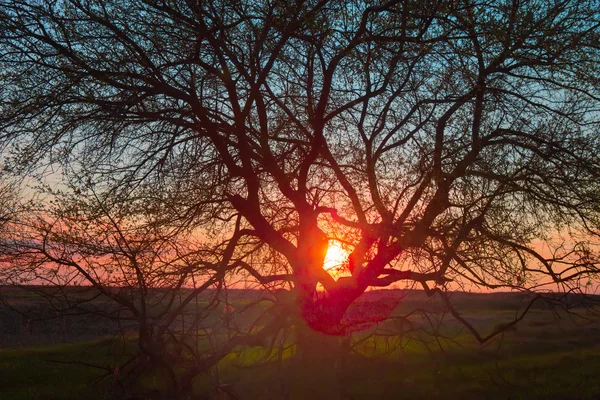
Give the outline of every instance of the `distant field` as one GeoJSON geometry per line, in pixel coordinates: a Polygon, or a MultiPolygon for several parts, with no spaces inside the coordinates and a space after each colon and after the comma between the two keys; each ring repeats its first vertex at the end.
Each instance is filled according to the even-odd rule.
{"type": "MultiPolygon", "coordinates": [[[[393,313],[395,319],[354,334],[352,338],[341,338],[350,349],[342,364],[319,371],[320,379],[308,379],[288,351],[279,361],[265,362],[263,349],[256,347],[230,354],[209,374],[195,381],[199,398],[275,399],[332,398],[374,399],[402,398],[411,399],[600,399],[600,323],[596,317],[597,308],[593,303],[574,297],[567,299],[572,307],[569,311],[549,308],[543,302],[533,307],[523,321],[485,345],[481,345],[450,315],[432,312],[430,319],[418,315],[404,316],[416,307],[438,312],[442,305],[428,299],[422,292],[403,292],[405,296],[393,313]],[[218,385],[227,389],[215,394],[218,385]]],[[[0,399],[114,399],[110,378],[100,381],[95,378],[117,365],[131,345],[113,337],[119,327],[113,322],[84,315],[57,315],[51,319],[36,321],[26,316],[49,317],[40,296],[9,288],[1,288],[0,293],[4,302],[23,311],[23,315],[0,305],[0,399]],[[79,361],[104,366],[106,371],[75,363],[79,361]]],[[[515,294],[460,294],[456,295],[455,302],[468,320],[485,335],[515,317],[515,310],[525,307],[523,299],[515,294]]],[[[246,304],[258,294],[233,291],[231,301],[236,305],[246,304]]],[[[387,296],[398,296],[401,292],[369,292],[361,301],[376,302],[387,296]]],[[[161,377],[147,376],[143,383],[151,388],[161,377]]],[[[254,311],[248,310],[248,321],[254,311]]]]}

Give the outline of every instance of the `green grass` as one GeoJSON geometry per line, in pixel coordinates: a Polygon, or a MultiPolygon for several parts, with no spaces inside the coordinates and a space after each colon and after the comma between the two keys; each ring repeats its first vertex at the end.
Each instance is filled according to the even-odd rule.
{"type": "MultiPolygon", "coordinates": [[[[354,398],[463,399],[478,398],[501,399],[592,399],[600,397],[600,347],[591,347],[573,351],[538,352],[507,356],[502,353],[488,353],[471,350],[455,350],[446,354],[424,352],[422,348],[407,346],[403,352],[388,356],[350,356],[344,367],[336,369],[329,364],[310,370],[302,369],[288,351],[280,362],[264,363],[265,349],[252,348],[226,357],[209,375],[202,376],[194,382],[198,394],[212,392],[218,383],[230,383],[237,393],[244,393],[244,398],[278,398],[284,395],[300,399],[311,393],[311,399],[335,397],[336,392],[342,390],[354,398]]],[[[20,349],[5,349],[0,352],[1,399],[108,399],[106,382],[90,385],[101,371],[71,362],[83,360],[113,367],[119,361],[108,355],[115,349],[106,341],[45,347],[20,349]]],[[[146,388],[158,388],[155,377],[147,376],[146,388]]]]}
{"type": "MultiPolygon", "coordinates": [[[[193,383],[198,398],[214,398],[218,385],[225,384],[238,399],[336,399],[342,395],[357,399],[558,399],[600,399],[600,324],[582,325],[564,315],[553,316],[548,310],[535,309],[515,329],[507,332],[486,345],[479,345],[469,333],[449,318],[438,332],[447,335],[447,339],[436,338],[419,333],[402,337],[367,337],[372,331],[355,334],[354,340],[365,338],[343,362],[337,364],[324,358],[308,366],[298,361],[292,349],[287,349],[280,358],[274,349],[271,353],[260,347],[238,349],[226,357],[207,374],[199,376],[193,383]]],[[[49,399],[74,399],[99,400],[121,398],[109,389],[114,382],[112,376],[97,384],[98,375],[106,372],[75,363],[79,361],[113,368],[124,358],[115,355],[124,353],[123,342],[106,340],[49,346],[0,349],[0,400],[49,399]]],[[[499,324],[509,321],[515,314],[506,310],[477,308],[467,315],[484,334],[499,324]]],[[[159,372],[146,374],[137,389],[142,392],[160,388],[164,381],[159,372]]],[[[212,349],[206,337],[200,342],[200,348],[212,349]]],[[[412,320],[417,332],[422,332],[419,319],[412,320]]],[[[223,342],[226,337],[212,334],[211,339],[223,342]]],[[[264,309],[262,303],[255,312],[264,309]]],[[[316,353],[324,350],[316,348],[316,353]]]]}
{"type": "Polygon", "coordinates": [[[96,364],[111,368],[118,364],[119,358],[110,355],[115,349],[109,340],[102,340],[72,344],[65,344],[52,346],[5,349],[0,349],[0,399],[12,399],[16,400],[35,399],[47,399],[102,398],[104,391],[101,385],[92,385],[93,381],[105,371],[80,364],[82,361],[89,364],[96,364]]]}

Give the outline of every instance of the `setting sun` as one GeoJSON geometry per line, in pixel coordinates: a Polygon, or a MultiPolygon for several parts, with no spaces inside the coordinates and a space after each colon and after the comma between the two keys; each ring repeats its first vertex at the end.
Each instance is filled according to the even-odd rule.
{"type": "Polygon", "coordinates": [[[581,398],[600,398],[600,219],[600,0],[399,1],[153,0],[0,0],[0,341],[1,398],[173,399],[348,398],[581,398]]]}
{"type": "Polygon", "coordinates": [[[343,249],[337,241],[330,241],[329,245],[324,261],[324,269],[330,273],[330,274],[339,275],[342,271],[343,266],[347,261],[349,255],[347,251],[343,249]]]}

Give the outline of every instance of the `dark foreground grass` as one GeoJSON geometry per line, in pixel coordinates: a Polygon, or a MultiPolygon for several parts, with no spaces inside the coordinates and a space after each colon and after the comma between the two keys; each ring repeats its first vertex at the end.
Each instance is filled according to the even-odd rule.
{"type": "Polygon", "coordinates": [[[337,398],[360,399],[561,399],[600,399],[600,346],[576,351],[560,351],[519,355],[489,354],[479,357],[467,357],[459,352],[449,355],[433,354],[420,358],[414,357],[410,360],[393,357],[349,357],[344,367],[337,370],[325,369],[301,370],[292,360],[279,366],[273,365],[235,370],[233,362],[230,370],[221,371],[223,380],[234,385],[241,398],[253,398],[328,399],[337,398]]]}
{"type": "Polygon", "coordinates": [[[413,365],[388,365],[384,368],[375,368],[377,373],[371,372],[368,381],[350,380],[352,386],[349,391],[357,398],[381,399],[388,398],[434,399],[600,399],[600,388],[596,378],[600,370],[600,351],[595,350],[582,354],[573,355],[560,352],[534,355],[506,359],[501,362],[491,360],[487,362],[458,362],[452,363],[433,359],[429,365],[423,364],[417,367],[413,365]]]}
{"type": "MultiPolygon", "coordinates": [[[[383,337],[367,337],[375,330],[357,333],[353,339],[364,338],[340,364],[328,362],[307,364],[298,361],[291,350],[268,361],[264,349],[257,347],[230,354],[208,373],[197,378],[193,385],[198,399],[380,399],[600,399],[600,328],[597,309],[581,309],[574,313],[560,312],[539,308],[532,310],[520,324],[483,347],[453,319],[446,318],[434,335],[414,335],[383,337]]],[[[110,373],[135,343],[125,344],[118,340],[100,339],[93,341],[34,347],[21,335],[17,341],[0,341],[0,400],[75,399],[98,400],[133,399],[137,393],[149,392],[165,385],[160,373],[143,375],[138,387],[126,395],[114,389],[116,380],[110,373]],[[81,363],[100,365],[106,369],[92,368],[81,363]],[[12,342],[21,343],[20,347],[8,347],[12,342]],[[102,381],[97,378],[107,375],[102,381]]],[[[484,334],[514,318],[514,311],[501,301],[508,297],[488,297],[495,302],[470,308],[465,302],[465,316],[484,334]]],[[[416,332],[426,332],[430,326],[417,319],[406,319],[405,326],[414,327],[416,332]]],[[[394,316],[402,316],[403,308],[412,309],[414,304],[402,304],[394,316]]],[[[388,324],[391,330],[399,327],[393,324],[388,324]]]]}
{"type": "Polygon", "coordinates": [[[88,342],[40,347],[18,348],[8,348],[0,349],[0,399],[4,400],[35,399],[77,399],[81,398],[98,399],[105,397],[105,391],[101,388],[107,385],[96,384],[98,377],[107,371],[85,365],[90,364],[99,365],[109,369],[118,363],[119,358],[111,355],[114,350],[114,342],[107,340],[97,340],[88,342]]]}
{"type": "MultiPolygon", "coordinates": [[[[290,356],[278,362],[262,363],[260,350],[254,349],[230,356],[208,375],[198,378],[195,385],[199,398],[276,399],[280,398],[301,399],[353,398],[358,399],[550,399],[600,399],[600,347],[591,346],[577,350],[503,354],[481,353],[476,357],[457,351],[447,354],[433,353],[426,355],[376,357],[349,356],[343,366],[315,366],[305,369],[290,356]]],[[[37,348],[0,350],[0,399],[14,400],[37,399],[99,399],[122,398],[110,389],[110,378],[100,382],[96,380],[104,371],[80,365],[77,361],[113,366],[118,362],[111,354],[114,346],[105,341],[37,348]]],[[[149,375],[145,380],[150,387],[161,383],[149,375]]]]}

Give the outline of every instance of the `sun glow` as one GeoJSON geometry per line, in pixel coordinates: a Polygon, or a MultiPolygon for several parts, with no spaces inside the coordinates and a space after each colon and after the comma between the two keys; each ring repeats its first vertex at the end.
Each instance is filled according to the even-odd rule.
{"type": "Polygon", "coordinates": [[[335,277],[339,277],[341,275],[345,272],[345,265],[347,262],[349,255],[347,251],[343,249],[339,243],[335,241],[330,241],[327,252],[325,256],[324,263],[324,269],[328,272],[335,277]]]}

